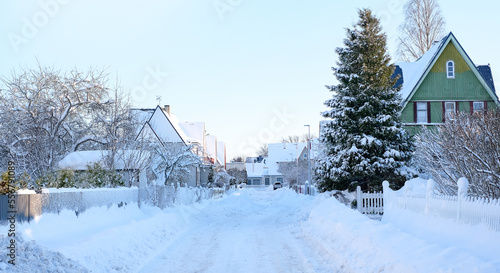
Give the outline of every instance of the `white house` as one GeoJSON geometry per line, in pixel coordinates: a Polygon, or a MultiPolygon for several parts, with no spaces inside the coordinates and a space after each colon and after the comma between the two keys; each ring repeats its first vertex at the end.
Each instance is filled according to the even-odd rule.
{"type": "MultiPolygon", "coordinates": [[[[247,185],[253,187],[265,187],[273,184],[276,182],[286,182],[283,174],[278,171],[280,162],[296,162],[299,160],[307,160],[308,154],[307,143],[270,143],[268,146],[268,157],[248,157],[245,163],[245,167],[247,172],[247,185]]],[[[310,160],[314,161],[314,148],[310,150],[310,160]]],[[[312,141],[314,147],[316,142],[318,141],[312,141]]]]}
{"type": "MultiPolygon", "coordinates": [[[[153,141],[156,140],[165,145],[169,145],[169,143],[182,143],[187,145],[191,144],[195,145],[193,152],[201,157],[203,164],[201,168],[197,167],[192,169],[188,185],[191,186],[205,185],[208,179],[209,170],[215,164],[224,164],[218,160],[218,152],[225,155],[225,144],[222,142],[217,142],[217,138],[210,136],[206,136],[205,122],[180,122],[175,115],[171,114],[171,108],[168,104],[163,107],[158,106],[154,109],[133,109],[139,117],[143,117],[144,124],[137,135],[153,141]],[[149,119],[146,118],[149,114],[149,119]]],[[[225,157],[222,158],[225,162],[225,157]]]]}

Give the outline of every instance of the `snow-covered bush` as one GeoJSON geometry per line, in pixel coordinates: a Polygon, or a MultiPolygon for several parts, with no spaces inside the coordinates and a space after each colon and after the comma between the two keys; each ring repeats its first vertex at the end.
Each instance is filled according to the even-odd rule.
{"type": "Polygon", "coordinates": [[[188,182],[188,176],[194,168],[201,165],[201,160],[199,156],[192,151],[197,147],[194,145],[186,145],[183,143],[173,143],[167,142],[169,143],[160,144],[160,143],[153,145],[153,168],[150,169],[154,172],[153,176],[162,181],[164,185],[188,182]]]}
{"type": "Polygon", "coordinates": [[[246,183],[247,181],[247,171],[245,170],[240,170],[236,168],[231,168],[227,170],[227,172],[232,178],[230,184],[237,184],[246,183]]]}
{"type": "Polygon", "coordinates": [[[497,110],[486,113],[476,113],[472,114],[463,112],[448,118],[444,124],[436,129],[424,129],[416,138],[417,149],[415,156],[416,166],[425,171],[427,175],[432,176],[437,183],[437,189],[443,193],[455,196],[457,189],[457,182],[460,177],[465,177],[470,181],[469,195],[493,198],[500,198],[500,114],[497,110]]]}

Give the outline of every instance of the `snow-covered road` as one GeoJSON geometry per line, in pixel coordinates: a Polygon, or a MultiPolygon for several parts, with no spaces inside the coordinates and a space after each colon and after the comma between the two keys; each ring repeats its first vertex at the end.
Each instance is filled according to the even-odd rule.
{"type": "Polygon", "coordinates": [[[298,198],[294,196],[297,202],[290,202],[285,198],[278,199],[274,192],[267,191],[251,192],[245,204],[233,203],[238,199],[231,199],[221,200],[216,206],[208,208],[198,217],[192,228],[185,233],[145,265],[141,272],[268,272],[336,272],[337,268],[321,256],[315,249],[310,247],[302,235],[298,224],[304,216],[300,211],[300,205],[308,205],[313,199],[309,197],[298,198]]]}
{"type": "Polygon", "coordinates": [[[328,193],[315,197],[300,195],[288,189],[258,191],[248,189],[229,193],[223,198],[187,205],[179,205],[162,210],[150,207],[139,208],[135,205],[92,208],[77,216],[73,211],[63,211],[58,214],[45,214],[30,223],[19,224],[16,228],[18,241],[15,268],[6,263],[8,238],[6,226],[0,226],[0,272],[180,272],[184,273],[199,272],[320,272],[368,272],[465,272],[500,272],[500,233],[491,231],[479,226],[469,226],[430,217],[412,214],[408,211],[384,215],[382,221],[371,220],[340,203],[328,193]]]}

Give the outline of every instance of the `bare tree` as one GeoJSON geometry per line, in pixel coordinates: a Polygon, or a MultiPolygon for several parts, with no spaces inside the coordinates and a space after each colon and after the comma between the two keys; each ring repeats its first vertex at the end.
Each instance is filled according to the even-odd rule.
{"type": "Polygon", "coordinates": [[[297,135],[290,135],[290,136],[282,138],[281,142],[284,143],[295,143],[302,142],[300,137],[297,135]]]}
{"type": "Polygon", "coordinates": [[[299,159],[301,160],[296,161],[282,162],[278,162],[278,170],[283,176],[285,182],[292,186],[304,183],[308,178],[308,165],[307,160],[299,159]]]}
{"type": "Polygon", "coordinates": [[[417,149],[415,157],[416,165],[425,171],[436,180],[439,191],[448,194],[455,194],[457,190],[457,182],[460,177],[466,177],[470,183],[470,189],[469,194],[481,197],[500,198],[500,112],[489,112],[484,114],[460,113],[447,119],[446,123],[436,131],[427,130],[417,136],[417,149]]]}
{"type": "Polygon", "coordinates": [[[247,181],[247,171],[243,169],[244,170],[240,170],[236,168],[231,168],[227,170],[227,173],[234,178],[234,183],[237,184],[246,183],[247,181]]]}
{"type": "Polygon", "coordinates": [[[246,159],[242,156],[236,156],[238,157],[234,157],[233,160],[232,158],[230,162],[244,162],[245,160],[246,159]]]}
{"type": "MultiPolygon", "coordinates": [[[[281,142],[284,143],[306,143],[308,140],[309,136],[308,134],[304,134],[301,136],[295,135],[291,135],[287,137],[282,138],[281,142]]],[[[316,137],[312,134],[311,135],[311,139],[316,137]]]]}
{"type": "Polygon", "coordinates": [[[432,47],[434,41],[441,39],[444,35],[445,27],[445,22],[441,14],[440,7],[436,0],[411,0],[404,6],[405,16],[405,20],[399,27],[400,32],[398,50],[398,54],[401,60],[408,62],[414,61],[419,58],[432,47]]]}
{"type": "Polygon", "coordinates": [[[262,146],[257,150],[257,154],[263,156],[263,157],[267,157],[268,155],[268,145],[266,144],[262,144],[262,146]]]}
{"type": "Polygon", "coordinates": [[[108,89],[106,85],[106,76],[103,71],[91,70],[85,73],[74,70],[64,73],[51,68],[39,67],[35,69],[24,69],[18,73],[14,70],[10,78],[1,78],[7,89],[1,90],[0,111],[0,130],[2,137],[1,142],[2,150],[7,151],[10,157],[15,160],[19,169],[34,179],[53,169],[58,161],[76,144],[84,133],[92,128],[88,117],[92,107],[106,102],[108,89]]]}
{"type": "MultiPolygon", "coordinates": [[[[140,121],[132,113],[129,98],[120,92],[116,86],[113,96],[107,104],[101,104],[93,106],[92,123],[94,130],[90,131],[90,135],[86,135],[77,143],[80,145],[85,142],[96,142],[102,145],[101,149],[108,151],[104,162],[107,170],[116,170],[116,160],[119,159],[123,162],[124,160],[129,161],[131,160],[130,156],[134,157],[134,160],[137,165],[137,159],[143,158],[131,154],[131,150],[144,149],[139,142],[135,141],[137,128],[140,126],[140,121]]],[[[79,147],[76,145],[75,150],[79,147]]]]}
{"type": "Polygon", "coordinates": [[[157,177],[163,177],[164,183],[165,185],[176,182],[182,182],[190,173],[193,168],[201,165],[201,158],[192,151],[197,148],[192,145],[186,145],[183,143],[172,143],[163,143],[153,146],[153,155],[155,159],[153,163],[153,171],[157,173],[157,177]]]}

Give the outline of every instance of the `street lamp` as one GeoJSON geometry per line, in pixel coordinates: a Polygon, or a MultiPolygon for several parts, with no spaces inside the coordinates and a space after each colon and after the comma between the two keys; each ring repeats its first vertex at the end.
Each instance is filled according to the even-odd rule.
{"type": "Polygon", "coordinates": [[[308,166],[308,178],[309,184],[313,184],[311,182],[311,167],[310,150],[311,146],[310,139],[310,125],[303,125],[307,127],[308,127],[308,135],[307,144],[307,148],[308,156],[307,154],[308,166]]]}

